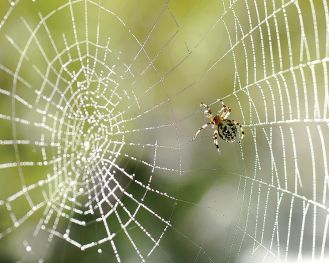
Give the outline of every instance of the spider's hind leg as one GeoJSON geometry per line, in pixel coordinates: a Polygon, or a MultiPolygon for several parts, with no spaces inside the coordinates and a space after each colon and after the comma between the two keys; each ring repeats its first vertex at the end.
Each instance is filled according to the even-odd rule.
{"type": "Polygon", "coordinates": [[[218,137],[219,133],[218,135],[218,130],[215,130],[213,134],[213,141],[216,147],[218,152],[220,151],[219,148],[218,141],[218,137]]]}

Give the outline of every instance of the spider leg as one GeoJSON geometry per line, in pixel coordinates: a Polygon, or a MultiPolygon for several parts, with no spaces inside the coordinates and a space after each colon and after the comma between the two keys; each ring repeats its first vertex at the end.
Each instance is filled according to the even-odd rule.
{"type": "Polygon", "coordinates": [[[211,122],[205,124],[200,128],[199,128],[195,134],[192,139],[192,141],[194,141],[200,132],[208,126],[212,124],[211,122]]]}
{"type": "Polygon", "coordinates": [[[222,116],[221,115],[221,114],[225,108],[224,102],[220,99],[219,101],[221,102],[222,106],[220,110],[218,111],[218,115],[222,116]]]}
{"type": "Polygon", "coordinates": [[[227,119],[231,112],[231,108],[226,106],[226,109],[224,111],[225,115],[222,117],[225,119],[227,119]]]}
{"type": "Polygon", "coordinates": [[[237,127],[238,125],[240,129],[240,141],[239,139],[238,143],[242,143],[241,142],[244,137],[244,133],[245,135],[244,130],[239,122],[234,121],[234,123],[237,127]]]}
{"type": "Polygon", "coordinates": [[[212,112],[209,106],[205,104],[202,102],[200,104],[200,108],[202,112],[203,110],[204,115],[212,121],[212,112]]]}
{"type": "Polygon", "coordinates": [[[218,111],[218,115],[219,114],[221,118],[226,119],[227,119],[231,112],[231,108],[225,105],[223,101],[223,100],[220,99],[221,105],[222,103],[222,108],[218,111]]]}
{"type": "Polygon", "coordinates": [[[219,152],[218,137],[219,133],[218,135],[218,130],[215,130],[213,134],[213,141],[216,147],[218,152],[219,152]]]}

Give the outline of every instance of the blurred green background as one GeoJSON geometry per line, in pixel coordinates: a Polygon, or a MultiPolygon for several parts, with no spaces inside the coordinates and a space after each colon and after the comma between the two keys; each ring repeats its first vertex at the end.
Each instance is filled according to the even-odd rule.
{"type": "Polygon", "coordinates": [[[0,262],[169,262],[268,262],[325,259],[327,249],[328,203],[327,199],[328,155],[328,63],[329,47],[328,5],[325,1],[125,1],[78,0],[74,1],[0,1],[0,262]],[[190,142],[197,129],[207,122],[199,108],[200,101],[210,105],[215,114],[221,108],[219,97],[233,110],[229,118],[243,124],[246,135],[241,145],[220,142],[220,154],[212,144],[212,129],[203,131],[195,142],[190,142]]]}

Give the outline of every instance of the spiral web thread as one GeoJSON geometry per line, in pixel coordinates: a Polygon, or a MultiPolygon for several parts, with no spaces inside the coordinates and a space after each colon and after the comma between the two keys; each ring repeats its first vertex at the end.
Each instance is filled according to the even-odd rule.
{"type": "MultiPolygon", "coordinates": [[[[165,215],[153,208],[150,199],[170,201],[170,208],[185,202],[158,188],[153,182],[157,174],[169,176],[185,176],[182,151],[191,146],[180,125],[193,121],[199,112],[189,109],[184,117],[176,118],[174,103],[190,92],[203,93],[199,88],[223,61],[229,60],[234,69],[232,91],[221,98],[236,105],[248,138],[240,147],[241,167],[234,174],[240,177],[238,193],[242,206],[229,242],[228,260],[273,261],[301,260],[310,254],[312,260],[327,258],[329,213],[327,197],[328,181],[328,117],[329,101],[328,90],[329,28],[328,2],[324,1],[252,1],[220,1],[217,20],[194,45],[186,47],[178,61],[164,72],[157,69],[156,62],[170,47],[181,34],[181,28],[169,1],[158,3],[161,7],[145,40],[140,42],[123,17],[106,7],[101,1],[79,0],[65,2],[47,13],[37,12],[37,22],[28,20],[21,16],[18,22],[26,35],[25,41],[17,41],[14,34],[5,30],[12,14],[19,8],[21,1],[13,2],[0,22],[0,33],[17,59],[13,68],[1,62],[0,68],[3,79],[9,79],[8,88],[0,87],[0,93],[11,105],[0,114],[1,123],[11,128],[11,139],[0,139],[0,147],[13,151],[13,159],[0,164],[1,175],[19,187],[14,193],[1,195],[0,208],[1,214],[8,217],[0,230],[0,238],[6,237],[34,216],[39,215],[33,233],[33,239],[45,232],[50,243],[55,236],[83,250],[97,248],[100,254],[109,245],[117,261],[124,262],[122,248],[129,244],[138,259],[144,262],[160,244],[168,229],[175,229],[170,222],[173,210],[165,215]],[[185,65],[219,27],[225,34],[228,48],[220,53],[212,52],[208,65],[199,75],[182,86],[174,87],[176,98],[167,94],[161,101],[150,97],[155,89],[167,90],[169,78],[185,65]],[[111,50],[111,37],[104,39],[101,20],[104,15],[112,17],[135,43],[138,47],[129,60],[125,60],[125,50],[111,50]],[[161,49],[151,56],[147,51],[148,43],[165,17],[169,17],[176,30],[166,38],[161,49]],[[55,37],[49,26],[49,20],[63,13],[70,17],[71,36],[64,33],[55,37]],[[74,238],[73,229],[81,230],[94,224],[103,229],[103,236],[84,242],[74,238]],[[91,40],[88,13],[93,7],[99,10],[95,37],[91,40]],[[142,176],[124,169],[125,160],[145,168],[142,176]],[[140,231],[148,245],[134,239],[131,225],[140,231]],[[169,142],[161,144],[158,130],[168,133],[169,142]],[[151,70],[156,77],[145,86],[143,81],[151,70]],[[132,185],[143,191],[143,195],[137,197],[131,191],[132,185]],[[29,78],[22,69],[31,68],[36,76],[29,78]],[[29,167],[41,172],[30,180],[29,167]],[[122,231],[126,239],[123,247],[117,237],[122,231]],[[147,228],[151,219],[157,222],[156,230],[147,228]],[[24,148],[26,152],[33,152],[34,161],[23,155],[24,148]],[[165,160],[168,153],[175,156],[175,162],[165,160]],[[91,215],[93,219],[89,222],[82,218],[91,215]],[[52,51],[45,50],[44,40],[52,51]],[[39,65],[34,63],[35,59],[44,61],[39,65]],[[140,213],[146,214],[146,218],[139,218],[140,213]],[[141,56],[147,61],[139,62],[141,56]],[[114,220],[119,226],[112,226],[114,220]]],[[[181,234],[194,246],[200,249],[208,262],[218,260],[195,242],[187,235],[181,234]]],[[[24,241],[25,250],[30,253],[37,249],[28,241],[24,241]]],[[[220,105],[217,99],[209,105],[216,108],[220,105]]]]}

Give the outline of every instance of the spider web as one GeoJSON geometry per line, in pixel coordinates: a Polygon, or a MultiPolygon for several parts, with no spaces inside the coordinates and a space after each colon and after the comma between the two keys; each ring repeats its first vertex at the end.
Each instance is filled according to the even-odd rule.
{"type": "Polygon", "coordinates": [[[2,1],[0,32],[1,49],[0,54],[0,157],[0,241],[5,243],[19,261],[48,261],[60,249],[65,249],[59,261],[70,260],[70,252],[85,257],[98,255],[105,262],[246,262],[315,261],[328,259],[328,191],[328,109],[329,14],[327,1],[211,1],[206,4],[188,2],[190,14],[176,1],[148,1],[135,3],[89,0],[54,1],[50,3],[17,0],[12,2],[2,1]],[[221,106],[218,97],[233,109],[231,116],[243,125],[246,136],[241,145],[220,143],[221,151],[219,156],[205,130],[195,143],[190,141],[194,133],[205,121],[198,108],[201,100],[209,104],[215,113],[221,106]]]}

